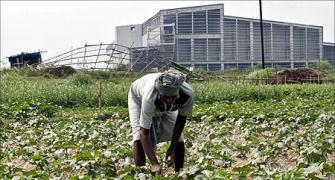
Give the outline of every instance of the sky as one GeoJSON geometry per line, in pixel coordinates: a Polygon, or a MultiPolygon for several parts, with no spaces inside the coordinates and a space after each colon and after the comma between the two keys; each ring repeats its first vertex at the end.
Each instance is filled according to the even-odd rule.
{"type": "MultiPolygon", "coordinates": [[[[1,59],[0,68],[8,67],[9,63],[6,57],[24,52],[46,51],[42,55],[42,60],[47,59],[70,50],[72,48],[81,47],[86,43],[90,44],[111,43],[115,40],[115,26],[131,24],[140,24],[144,22],[160,10],[165,9],[212,4],[224,3],[224,15],[252,18],[259,18],[259,4],[258,0],[254,1],[5,1],[1,0],[1,59]]],[[[262,0],[263,19],[267,20],[280,21],[323,26],[323,38],[324,42],[334,42],[334,1],[276,1],[262,0]]]]}

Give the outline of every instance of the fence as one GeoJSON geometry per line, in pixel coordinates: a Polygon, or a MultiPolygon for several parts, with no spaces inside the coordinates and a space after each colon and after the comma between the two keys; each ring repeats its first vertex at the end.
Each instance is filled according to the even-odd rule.
{"type": "Polygon", "coordinates": [[[292,78],[285,76],[282,77],[276,76],[261,78],[250,78],[246,76],[248,75],[225,76],[215,75],[217,76],[213,76],[209,77],[203,76],[205,78],[199,79],[194,78],[196,79],[195,80],[209,81],[210,79],[213,80],[219,80],[227,83],[239,85],[240,84],[254,84],[259,85],[270,84],[274,85],[279,84],[297,84],[312,83],[316,84],[331,83],[335,83],[335,79],[333,78],[323,78],[320,76],[315,77],[299,78],[292,78]]]}
{"type": "Polygon", "coordinates": [[[64,53],[43,61],[40,65],[40,67],[48,67],[67,66],[71,66],[76,69],[105,70],[128,71],[126,72],[133,71],[140,72],[141,75],[144,71],[149,71],[153,68],[157,68],[160,69],[166,67],[169,62],[164,55],[165,51],[158,46],[150,47],[144,47],[136,48],[128,47],[117,44],[104,44],[92,44],[90,45],[86,44],[82,47],[76,48],[64,53]]]}
{"type": "Polygon", "coordinates": [[[116,44],[105,44],[99,43],[101,44],[89,44],[91,45],[86,44],[82,47],[76,48],[64,53],[43,61],[40,65],[41,67],[58,66],[71,66],[76,69],[105,69],[105,70],[109,69],[113,69],[129,65],[130,57],[130,48],[128,47],[116,44]]]}
{"type": "MultiPolygon", "coordinates": [[[[128,47],[116,44],[101,44],[92,44],[90,45],[86,44],[82,47],[76,48],[54,57],[43,61],[40,65],[42,67],[71,66],[76,69],[97,70],[113,70],[126,72],[125,76],[131,71],[139,72],[138,76],[148,71],[152,71],[152,67],[156,71],[160,71],[168,68],[171,62],[164,53],[167,52],[159,46],[136,48],[128,47]]],[[[215,77],[223,81],[230,82],[234,84],[246,83],[265,84],[279,84],[302,83],[319,83],[335,82],[333,79],[326,79],[322,77],[313,77],[297,78],[281,77],[275,76],[275,78],[267,76],[266,78],[247,78],[247,76],[241,74],[230,77],[215,77]]],[[[202,80],[206,80],[207,78],[203,76],[199,76],[193,73],[195,75],[194,79],[202,80]]]]}

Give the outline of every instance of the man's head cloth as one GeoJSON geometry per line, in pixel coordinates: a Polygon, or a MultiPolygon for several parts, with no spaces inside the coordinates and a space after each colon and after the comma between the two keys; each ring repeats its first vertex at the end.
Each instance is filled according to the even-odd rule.
{"type": "Polygon", "coordinates": [[[170,70],[168,71],[167,71],[162,74],[156,79],[155,84],[158,91],[165,96],[177,96],[179,93],[180,86],[182,85],[186,78],[185,75],[178,71],[174,70],[170,70]]]}

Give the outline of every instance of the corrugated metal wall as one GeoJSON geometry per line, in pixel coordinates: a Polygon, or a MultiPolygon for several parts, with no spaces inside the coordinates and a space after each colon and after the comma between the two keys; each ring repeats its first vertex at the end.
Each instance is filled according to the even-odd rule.
{"type": "Polygon", "coordinates": [[[307,28],[307,58],[308,60],[312,60],[319,59],[320,48],[319,43],[319,30],[310,28],[307,28]]]}
{"type": "Polygon", "coordinates": [[[192,14],[191,12],[187,12],[185,13],[178,13],[178,25],[177,29],[178,29],[177,33],[180,34],[188,34],[192,33],[192,14]]]}
{"type": "Polygon", "coordinates": [[[290,27],[288,26],[282,25],[272,24],[272,58],[270,58],[270,60],[275,61],[289,61],[290,59],[290,27]]]}
{"type": "Polygon", "coordinates": [[[177,61],[186,62],[190,62],[191,60],[191,39],[177,39],[177,61]]]}
{"type": "Polygon", "coordinates": [[[323,51],[324,53],[323,60],[327,60],[333,64],[334,66],[335,64],[335,47],[334,43],[326,43],[328,44],[323,44],[323,51]]]}
{"type": "Polygon", "coordinates": [[[220,33],[220,9],[215,9],[213,10],[209,10],[207,11],[208,21],[208,33],[220,33]]]}
{"type": "Polygon", "coordinates": [[[212,39],[208,39],[208,61],[211,62],[220,62],[221,60],[221,40],[218,38],[210,38],[212,39]]]}
{"type": "Polygon", "coordinates": [[[237,61],[241,61],[250,60],[250,23],[249,21],[241,20],[237,20],[237,46],[238,44],[236,59],[237,61]]]}
{"type": "Polygon", "coordinates": [[[306,39],[305,41],[306,36],[305,32],[305,28],[299,27],[293,27],[293,58],[296,60],[305,60],[306,58],[306,39]]]}
{"type": "MultiPolygon", "coordinates": [[[[260,24],[258,20],[252,19],[229,16],[223,16],[223,9],[207,9],[204,7],[193,11],[188,9],[174,11],[170,14],[164,13],[161,23],[166,24],[175,23],[175,36],[171,36],[170,40],[167,35],[161,40],[168,43],[175,39],[175,45],[170,47],[164,47],[169,51],[174,51],[173,56],[171,56],[181,63],[209,70],[220,70],[223,66],[227,67],[244,68],[250,67],[257,63],[261,63],[261,47],[260,24]]],[[[303,63],[316,62],[320,59],[322,52],[322,36],[322,27],[270,21],[263,21],[264,49],[265,60],[267,66],[275,65],[279,65],[287,67],[292,66],[302,66],[303,63]]],[[[164,34],[170,33],[174,29],[171,27],[164,27],[164,34]]],[[[154,23],[146,22],[146,24],[155,24],[159,18],[153,18],[154,23]]]]}
{"type": "MultiPolygon", "coordinates": [[[[253,22],[253,52],[254,62],[260,63],[262,58],[261,53],[261,40],[260,23],[256,22],[253,22]]],[[[267,23],[263,23],[263,31],[264,49],[264,57],[266,60],[270,60],[271,58],[271,24],[267,23]]]]}
{"type": "Polygon", "coordinates": [[[194,39],[194,61],[203,61],[201,62],[207,61],[207,39],[194,39]]]}
{"type": "Polygon", "coordinates": [[[236,42],[237,44],[236,38],[236,34],[237,30],[236,25],[236,20],[234,19],[230,19],[224,18],[224,36],[223,34],[224,40],[224,61],[226,62],[230,62],[235,61],[236,53],[236,42]]]}
{"type": "Polygon", "coordinates": [[[206,33],[207,31],[206,25],[207,21],[206,16],[206,11],[195,11],[197,12],[193,12],[193,29],[194,27],[193,32],[195,34],[206,33]]]}

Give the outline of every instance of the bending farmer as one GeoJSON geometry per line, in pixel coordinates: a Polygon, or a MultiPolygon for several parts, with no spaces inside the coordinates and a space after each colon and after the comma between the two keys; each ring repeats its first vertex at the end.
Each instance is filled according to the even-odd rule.
{"type": "Polygon", "coordinates": [[[174,165],[177,173],[182,167],[183,169],[185,150],[183,136],[182,132],[186,122],[187,116],[191,115],[193,107],[194,99],[193,90],[185,81],[185,76],[181,73],[177,71],[165,71],[167,72],[148,74],[133,82],[129,91],[128,98],[129,117],[131,122],[133,139],[133,155],[136,166],[145,166],[145,154],[151,162],[151,173],[159,173],[161,170],[161,166],[157,159],[155,151],[156,151],[156,143],[171,141],[170,145],[166,153],[166,159],[169,166],[174,165]]]}

